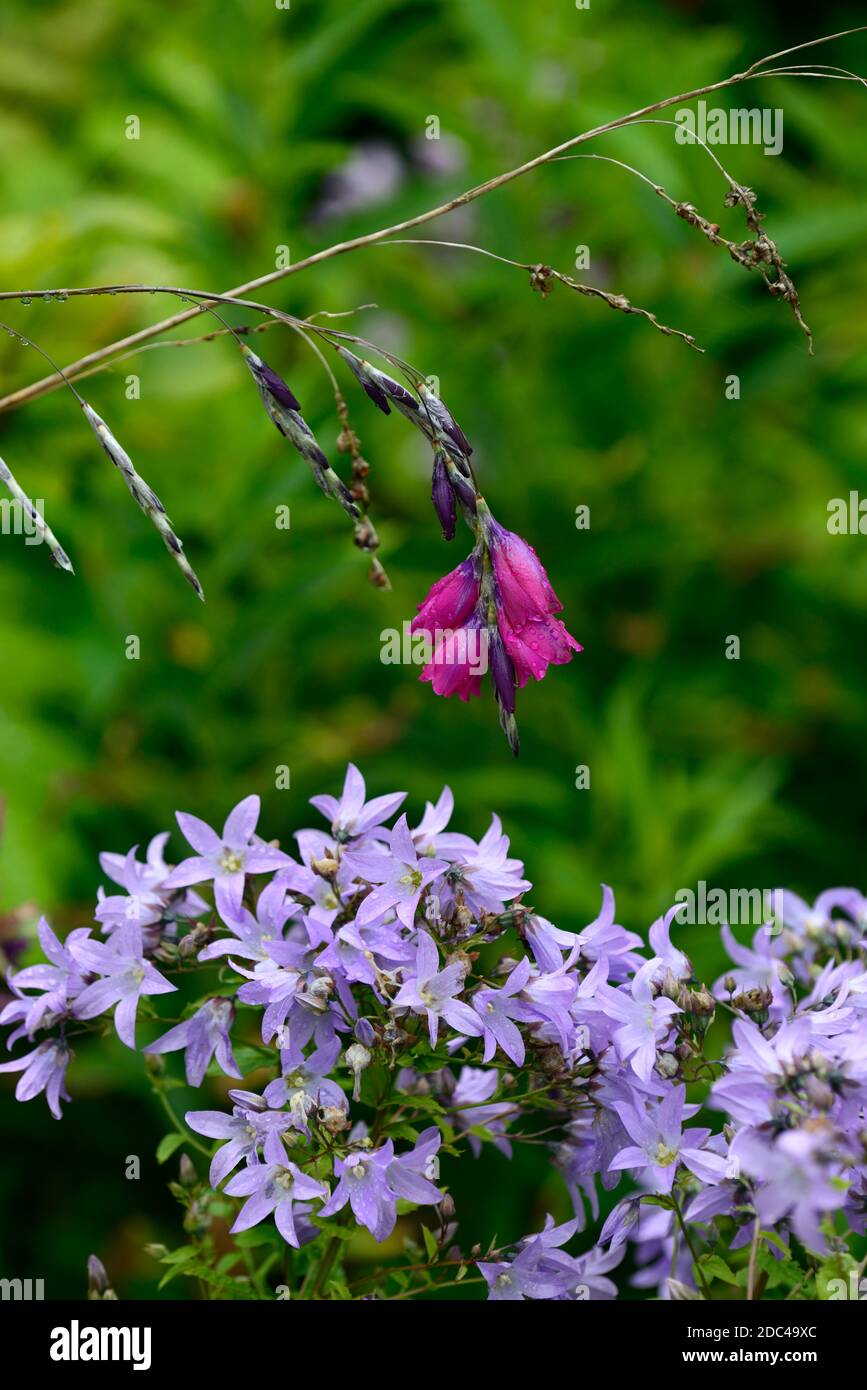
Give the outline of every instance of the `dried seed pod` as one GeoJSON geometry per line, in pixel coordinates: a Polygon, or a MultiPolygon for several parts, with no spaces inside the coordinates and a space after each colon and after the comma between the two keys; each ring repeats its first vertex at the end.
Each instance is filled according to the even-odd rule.
{"type": "Polygon", "coordinates": [[[204,601],[203,589],[184,552],[183,544],[174,531],[162,503],[158,497],[137,472],[129,456],[119,443],[104,421],[85,401],[81,402],[84,414],[106,454],[121,474],[132,497],[159,532],[167,549],[200,599],[204,601]]]}

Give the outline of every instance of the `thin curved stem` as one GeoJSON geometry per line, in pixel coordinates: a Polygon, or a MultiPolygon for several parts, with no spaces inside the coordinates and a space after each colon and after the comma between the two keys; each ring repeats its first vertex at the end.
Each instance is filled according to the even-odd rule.
{"type": "MultiPolygon", "coordinates": [[[[503,173],[473,187],[445,202],[391,226],[335,243],[291,264],[245,282],[215,299],[233,300],[335,257],[423,225],[506,185],[603,133],[627,126],[658,111],[693,100],[767,74],[762,71],[768,65],[792,53],[867,31],[866,24],[797,45],[757,60],[747,69],[720,80],[657,101],[581,133],[503,173]]],[[[158,336],[194,317],[200,310],[195,308],[174,315],[87,354],[64,368],[70,378],[118,353],[158,336]]],[[[0,402],[1,413],[58,388],[57,376],[44,378],[5,396],[0,402]]]]}

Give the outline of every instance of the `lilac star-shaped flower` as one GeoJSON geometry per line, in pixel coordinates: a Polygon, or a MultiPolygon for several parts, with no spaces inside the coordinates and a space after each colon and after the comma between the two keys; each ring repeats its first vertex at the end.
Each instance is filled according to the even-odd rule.
{"type": "Polygon", "coordinates": [[[176,987],[163,977],[150,962],[144,958],[141,927],[128,923],[117,928],[106,943],[91,939],[78,940],[70,945],[72,955],[85,972],[98,974],[101,978],[86,987],[74,1002],[73,1015],[82,1020],[91,1019],[115,1006],[114,1021],[118,1036],[128,1047],[135,1049],[135,1025],[138,1002],[142,995],[155,995],[174,991],[176,987]]]}
{"type": "Polygon", "coordinates": [[[685,1096],[685,1086],[673,1087],[658,1105],[646,1113],[630,1103],[617,1102],[613,1105],[633,1143],[623,1149],[610,1161],[609,1170],[630,1169],[640,1170],[655,1193],[671,1193],[678,1166],[682,1163],[704,1182],[717,1183],[727,1176],[726,1159],[703,1148],[711,1132],[705,1128],[682,1130],[685,1096]]]}
{"type": "Polygon", "coordinates": [[[350,763],[347,768],[342,795],[339,800],[329,795],[320,795],[311,798],[311,804],[330,821],[332,834],[339,843],[344,843],[380,827],[384,821],[398,809],[405,799],[406,792],[389,794],[366,802],[366,787],[364,779],[356,766],[350,763]]]}
{"type": "Polygon", "coordinates": [[[522,1001],[514,997],[524,988],[530,976],[530,961],[525,957],[511,972],[501,989],[480,988],[473,997],[473,1006],[480,1018],[483,1029],[484,1050],[483,1061],[490,1062],[498,1046],[515,1065],[522,1066],[525,1056],[525,1047],[523,1038],[513,1019],[527,1021],[532,1015],[522,1001]]]}
{"type": "Polygon", "coordinates": [[[265,843],[255,834],[260,812],[260,798],[252,794],[240,802],[228,815],[221,836],[202,820],[190,814],[178,812],[176,817],[182,833],[197,853],[177,866],[164,881],[163,889],[174,889],[213,880],[216,908],[226,923],[236,922],[241,916],[242,902],[246,875],[271,872],[293,864],[289,856],[265,843]]]}
{"type": "Polygon", "coordinates": [[[232,1051],[230,1029],[234,1020],[235,1011],[230,999],[214,998],[209,1000],[188,1019],[172,1028],[160,1038],[145,1047],[143,1052],[160,1054],[185,1048],[185,1071],[188,1084],[194,1087],[200,1086],[211,1059],[214,1055],[224,1073],[237,1078],[242,1076],[232,1051]]]}
{"type": "Polygon", "coordinates": [[[419,931],[416,950],[415,977],[404,983],[393,1001],[393,1008],[410,1008],[413,1012],[427,1015],[431,1047],[436,1046],[440,1016],[444,1018],[457,1032],[477,1036],[483,1032],[479,1016],[466,1004],[456,998],[463,988],[466,972],[463,964],[456,962],[439,971],[439,952],[433,939],[427,932],[419,931]]]}
{"type": "Polygon", "coordinates": [[[377,1241],[386,1240],[395,1226],[397,1197],[388,1182],[387,1171],[394,1158],[393,1144],[390,1139],[377,1151],[350,1154],[345,1160],[335,1159],[334,1172],[339,1180],[330,1198],[320,1212],[323,1217],[334,1215],[349,1202],[357,1221],[371,1232],[377,1241]]]}
{"type": "Polygon", "coordinates": [[[286,1241],[297,1249],[300,1243],[293,1214],[294,1202],[327,1197],[329,1192],[328,1186],[306,1175],[293,1163],[287,1161],[276,1164],[252,1164],[228,1182],[224,1190],[228,1195],[248,1197],[231,1229],[234,1234],[250,1229],[273,1213],[277,1228],[286,1241]]]}
{"type": "Polygon", "coordinates": [[[355,919],[356,925],[360,927],[381,917],[393,908],[401,923],[410,929],[413,925],[416,909],[425,887],[448,867],[445,861],[427,857],[420,862],[407,823],[407,818],[403,814],[388,836],[389,852],[351,851],[345,857],[346,866],[357,877],[377,886],[361,902],[355,919]]]}

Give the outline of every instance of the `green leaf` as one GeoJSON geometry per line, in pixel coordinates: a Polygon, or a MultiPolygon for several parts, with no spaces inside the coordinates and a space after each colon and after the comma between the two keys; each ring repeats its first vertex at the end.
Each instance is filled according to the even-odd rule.
{"type": "Polygon", "coordinates": [[[159,1143],[156,1152],[156,1157],[158,1164],[162,1164],[168,1160],[171,1156],[180,1146],[186,1142],[184,1136],[175,1132],[171,1132],[163,1137],[159,1143]]]}
{"type": "Polygon", "coordinates": [[[737,1286],[738,1282],[737,1276],[719,1255],[712,1254],[702,1256],[698,1262],[706,1278],[710,1280],[715,1279],[737,1286]]]}
{"type": "Polygon", "coordinates": [[[438,1246],[435,1238],[432,1232],[426,1226],[422,1226],[422,1233],[429,1262],[434,1262],[438,1253],[438,1246]]]}
{"type": "Polygon", "coordinates": [[[848,1299],[853,1285],[858,1298],[857,1287],[858,1282],[857,1273],[859,1267],[857,1262],[850,1254],[839,1254],[826,1259],[816,1272],[816,1290],[818,1299],[822,1301],[835,1301],[841,1298],[839,1283],[843,1283],[845,1290],[842,1297],[848,1299]],[[849,1277],[855,1271],[856,1277],[854,1281],[849,1277]]]}
{"type": "Polygon", "coordinates": [[[240,1250],[256,1248],[263,1245],[275,1245],[282,1244],[282,1238],[274,1226],[260,1226],[242,1232],[234,1237],[235,1244],[240,1250]]]}

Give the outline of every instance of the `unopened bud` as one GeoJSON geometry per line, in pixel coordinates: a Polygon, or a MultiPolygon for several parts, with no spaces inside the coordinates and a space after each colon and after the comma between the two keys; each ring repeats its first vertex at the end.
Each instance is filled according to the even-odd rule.
{"type": "Polygon", "coordinates": [[[834,1102],[834,1094],[827,1082],[814,1075],[808,1075],[804,1081],[804,1089],[809,1100],[818,1110],[830,1110],[834,1102]]]}
{"type": "Polygon", "coordinates": [[[182,1186],[189,1188],[195,1186],[198,1181],[198,1176],[195,1168],[191,1160],[187,1154],[182,1154],[180,1159],[179,1168],[179,1180],[182,1186]]]}
{"type": "Polygon", "coordinates": [[[117,1296],[110,1284],[107,1273],[103,1264],[95,1255],[89,1255],[87,1263],[88,1285],[88,1299],[96,1301],[101,1300],[117,1300],[117,1296]]]}

